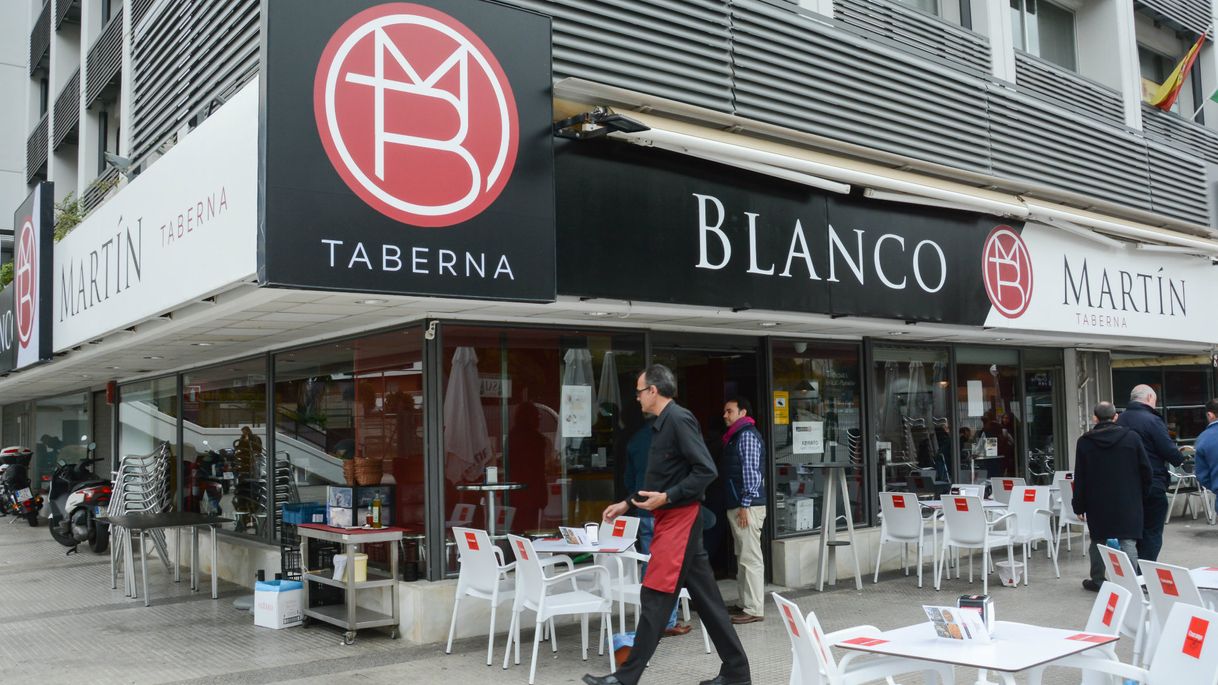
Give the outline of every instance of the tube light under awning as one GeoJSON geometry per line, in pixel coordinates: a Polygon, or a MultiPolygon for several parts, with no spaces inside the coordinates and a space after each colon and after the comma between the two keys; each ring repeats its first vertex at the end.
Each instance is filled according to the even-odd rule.
{"type": "Polygon", "coordinates": [[[975,211],[1002,217],[1040,222],[1072,232],[1089,231],[1100,241],[1106,240],[1104,233],[1135,241],[1173,247],[1203,255],[1218,256],[1218,241],[1184,234],[1057,204],[981,188],[975,188],[898,169],[794,147],[773,141],[669,119],[644,112],[631,112],[630,116],[644,122],[651,130],[635,133],[612,133],[609,137],[638,145],[655,147],[792,181],[838,193],[848,192],[851,186],[862,187],[867,196],[877,199],[975,211]]]}

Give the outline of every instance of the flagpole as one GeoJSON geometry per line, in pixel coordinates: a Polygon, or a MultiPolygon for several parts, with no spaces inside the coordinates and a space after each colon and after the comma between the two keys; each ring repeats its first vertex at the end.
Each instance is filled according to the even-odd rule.
{"type": "Polygon", "coordinates": [[[1190,121],[1194,121],[1195,123],[1197,115],[1203,110],[1205,103],[1203,102],[1194,112],[1190,117],[1190,121]]]}

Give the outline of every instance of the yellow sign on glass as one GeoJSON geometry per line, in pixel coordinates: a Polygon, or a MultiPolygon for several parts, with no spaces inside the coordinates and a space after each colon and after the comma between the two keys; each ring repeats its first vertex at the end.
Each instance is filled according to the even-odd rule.
{"type": "Polygon", "coordinates": [[[785,391],[775,391],[773,394],[774,425],[786,425],[790,423],[789,402],[789,392],[785,391]]]}

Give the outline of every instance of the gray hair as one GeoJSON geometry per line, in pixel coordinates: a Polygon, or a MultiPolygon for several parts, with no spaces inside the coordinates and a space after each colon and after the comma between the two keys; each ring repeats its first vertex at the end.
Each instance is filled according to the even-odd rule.
{"type": "Polygon", "coordinates": [[[1130,395],[1130,401],[1134,401],[1149,404],[1149,400],[1157,395],[1155,391],[1151,386],[1144,384],[1139,384],[1132,389],[1130,395]]]}
{"type": "Polygon", "coordinates": [[[1116,408],[1113,403],[1106,401],[1100,401],[1093,409],[1093,413],[1096,419],[1100,421],[1112,421],[1116,415],[1116,408]]]}
{"type": "Polygon", "coordinates": [[[651,364],[642,374],[647,385],[656,387],[657,391],[661,396],[671,399],[676,397],[677,393],[677,383],[676,378],[672,370],[661,364],[651,364]]]}

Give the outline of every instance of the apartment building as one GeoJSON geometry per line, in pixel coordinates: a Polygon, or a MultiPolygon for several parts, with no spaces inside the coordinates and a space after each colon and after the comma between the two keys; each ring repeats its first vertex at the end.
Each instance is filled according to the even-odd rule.
{"type": "MultiPolygon", "coordinates": [[[[875,543],[879,492],[1014,475],[1034,482],[1071,463],[1070,448],[1097,399],[1122,399],[1136,383],[1156,385],[1174,437],[1186,444],[1205,426],[1201,405],[1214,394],[1218,325],[1205,310],[1218,291],[1215,175],[1218,153],[1218,65],[1210,0],[430,0],[408,5],[360,0],[19,0],[3,9],[28,40],[29,53],[0,59],[0,77],[20,139],[0,142],[1,197],[64,234],[55,242],[30,233],[26,270],[7,295],[22,351],[36,328],[43,349],[13,354],[1,381],[0,440],[34,447],[40,474],[84,434],[106,455],[145,453],[168,441],[175,459],[178,507],[233,514],[218,569],[238,581],[279,565],[279,505],[322,500],[351,457],[381,461],[395,522],[416,533],[410,555],[417,576],[439,582],[456,570],[448,528],[462,521],[523,534],[594,519],[622,490],[627,444],[644,420],[629,391],[645,363],[669,364],[714,451],[724,399],[748,397],[767,440],[768,566],[776,583],[812,583],[825,463],[844,463],[859,549],[875,543]],[[256,495],[209,501],[195,490],[202,456],[250,434],[263,445],[257,456],[224,467],[256,495]],[[489,465],[520,486],[490,522],[475,485],[489,465]],[[1145,103],[1200,38],[1201,49],[1168,111],[1145,103]],[[269,474],[290,473],[290,488],[270,487],[269,474]]],[[[405,635],[429,641],[451,601],[452,583],[403,583],[405,635]]],[[[725,526],[717,565],[732,565],[725,526]]]]}

